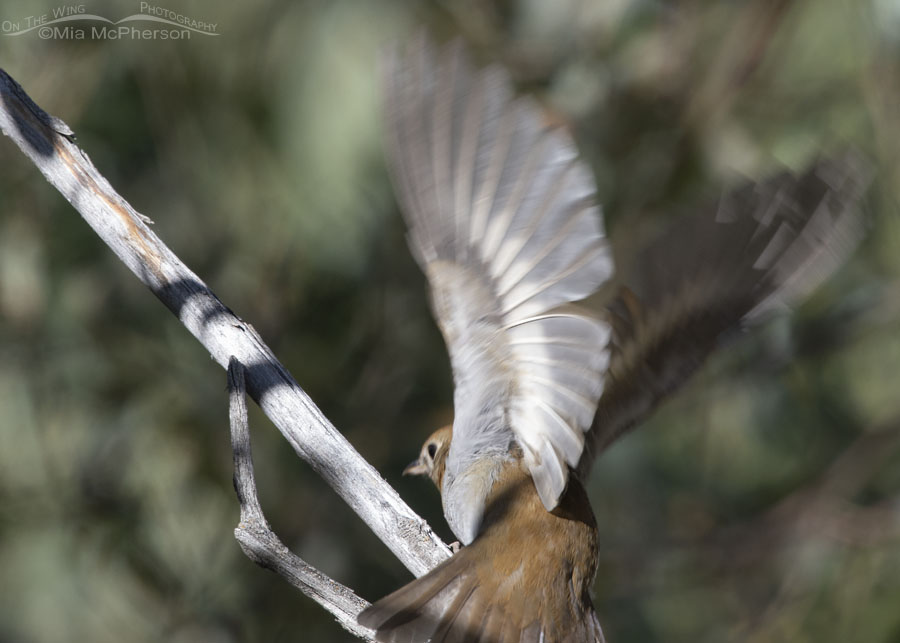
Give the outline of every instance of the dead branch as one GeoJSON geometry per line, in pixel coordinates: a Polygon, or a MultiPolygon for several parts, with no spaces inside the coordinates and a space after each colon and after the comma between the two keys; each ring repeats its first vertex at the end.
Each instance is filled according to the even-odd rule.
{"type": "MultiPolygon", "coordinates": [[[[137,212],[109,184],[74,141],[74,134],[66,124],[43,111],[7,73],[0,69],[0,128],[74,207],[127,267],[167,306],[224,368],[233,356],[244,366],[246,389],[303,460],[307,462],[364,521],[414,575],[420,576],[449,555],[448,548],[333,426],[280,363],[250,324],[237,317],[148,227],[150,220],[137,212]]],[[[247,528],[240,536],[250,542],[256,530],[247,528]]]]}
{"type": "Polygon", "coordinates": [[[372,632],[356,623],[356,615],[370,604],[345,586],[333,580],[294,554],[280,541],[267,522],[258,499],[254,474],[245,393],[245,369],[236,358],[231,358],[228,369],[229,411],[234,468],[234,484],[240,505],[240,522],[234,533],[244,553],[257,564],[277,573],[335,616],[339,624],[351,633],[364,640],[373,641],[372,632]]]}

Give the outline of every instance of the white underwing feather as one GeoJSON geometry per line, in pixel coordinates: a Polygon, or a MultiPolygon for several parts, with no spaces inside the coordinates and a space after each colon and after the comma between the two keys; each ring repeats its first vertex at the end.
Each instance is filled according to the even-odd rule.
{"type": "Polygon", "coordinates": [[[511,435],[522,447],[544,505],[551,510],[566,487],[569,466],[577,464],[602,388],[610,329],[606,323],[575,310],[560,308],[587,296],[612,276],[612,258],[602,230],[601,214],[594,202],[594,181],[567,133],[546,127],[540,106],[531,98],[514,98],[506,73],[494,66],[478,71],[469,64],[458,42],[436,53],[422,37],[405,54],[395,56],[387,66],[386,124],[390,166],[408,228],[411,250],[430,280],[434,313],[448,345],[456,384],[454,434],[446,470],[451,477],[489,449],[509,449],[511,435]]]}

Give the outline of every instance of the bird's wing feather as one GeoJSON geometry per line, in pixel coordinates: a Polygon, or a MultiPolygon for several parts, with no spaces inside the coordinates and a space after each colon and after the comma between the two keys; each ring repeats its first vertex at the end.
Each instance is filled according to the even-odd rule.
{"type": "Polygon", "coordinates": [[[758,184],[749,184],[727,194],[717,203],[686,219],[681,218],[636,256],[632,269],[625,268],[622,282],[629,284],[607,306],[612,332],[610,369],[579,472],[586,476],[595,457],[619,436],[647,416],[657,402],[685,381],[715,348],[742,329],[799,300],[837,269],[860,242],[866,225],[858,204],[871,179],[869,164],[854,152],[818,162],[799,177],[786,171],[758,184]]]}
{"type": "Polygon", "coordinates": [[[612,275],[611,254],[603,235],[600,211],[594,204],[594,182],[570,138],[560,130],[547,127],[534,100],[514,97],[505,73],[494,66],[477,72],[469,65],[458,42],[438,52],[420,37],[405,55],[395,55],[386,67],[386,122],[389,163],[408,227],[411,250],[429,279],[434,313],[450,352],[457,392],[452,456],[506,446],[510,439],[499,427],[512,427],[546,508],[553,509],[565,487],[569,466],[577,465],[602,387],[610,327],[603,321],[567,305],[588,295],[612,275]],[[503,413],[502,421],[482,411],[492,400],[503,413]]]}

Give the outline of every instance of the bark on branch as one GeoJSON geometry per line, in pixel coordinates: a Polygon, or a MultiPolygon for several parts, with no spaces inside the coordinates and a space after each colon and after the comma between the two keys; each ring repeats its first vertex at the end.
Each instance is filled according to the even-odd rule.
{"type": "Polygon", "coordinates": [[[234,484],[240,505],[240,522],[234,533],[244,553],[258,565],[274,571],[334,615],[341,626],[361,639],[374,642],[373,632],[357,624],[356,617],[369,603],[357,596],[352,590],[333,580],[292,553],[280,540],[268,524],[258,500],[253,466],[246,401],[245,369],[236,358],[231,358],[228,369],[229,411],[234,468],[234,484]]]}
{"type": "Polygon", "coordinates": [[[0,129],[9,136],[44,175],[74,207],[128,268],[169,308],[224,369],[232,356],[244,365],[247,391],[297,452],[364,521],[414,575],[419,576],[450,555],[448,548],[333,426],[270,351],[251,325],[237,317],[148,227],[149,219],[135,211],[109,184],[74,141],[73,131],[64,123],[41,110],[9,75],[0,69],[0,129]]]}

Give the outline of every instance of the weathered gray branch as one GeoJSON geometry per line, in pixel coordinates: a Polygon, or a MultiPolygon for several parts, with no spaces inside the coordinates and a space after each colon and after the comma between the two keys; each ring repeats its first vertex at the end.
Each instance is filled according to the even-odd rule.
{"type": "Polygon", "coordinates": [[[109,184],[74,141],[73,133],[63,122],[43,112],[8,74],[0,69],[0,129],[11,138],[123,262],[171,310],[220,365],[226,368],[232,355],[245,366],[248,392],[298,453],[367,524],[409,570],[419,577],[450,554],[448,548],[333,426],[270,351],[251,325],[234,315],[190,269],[148,228],[148,219],[135,211],[109,184]]]}
{"type": "Polygon", "coordinates": [[[356,623],[356,615],[370,604],[359,597],[350,589],[334,581],[288,550],[271,529],[264,515],[257,496],[245,395],[245,373],[243,365],[233,357],[228,366],[229,413],[234,464],[234,484],[240,505],[240,522],[235,531],[235,537],[248,557],[259,565],[274,571],[334,615],[341,626],[358,637],[370,641],[374,641],[372,632],[356,623]]]}

